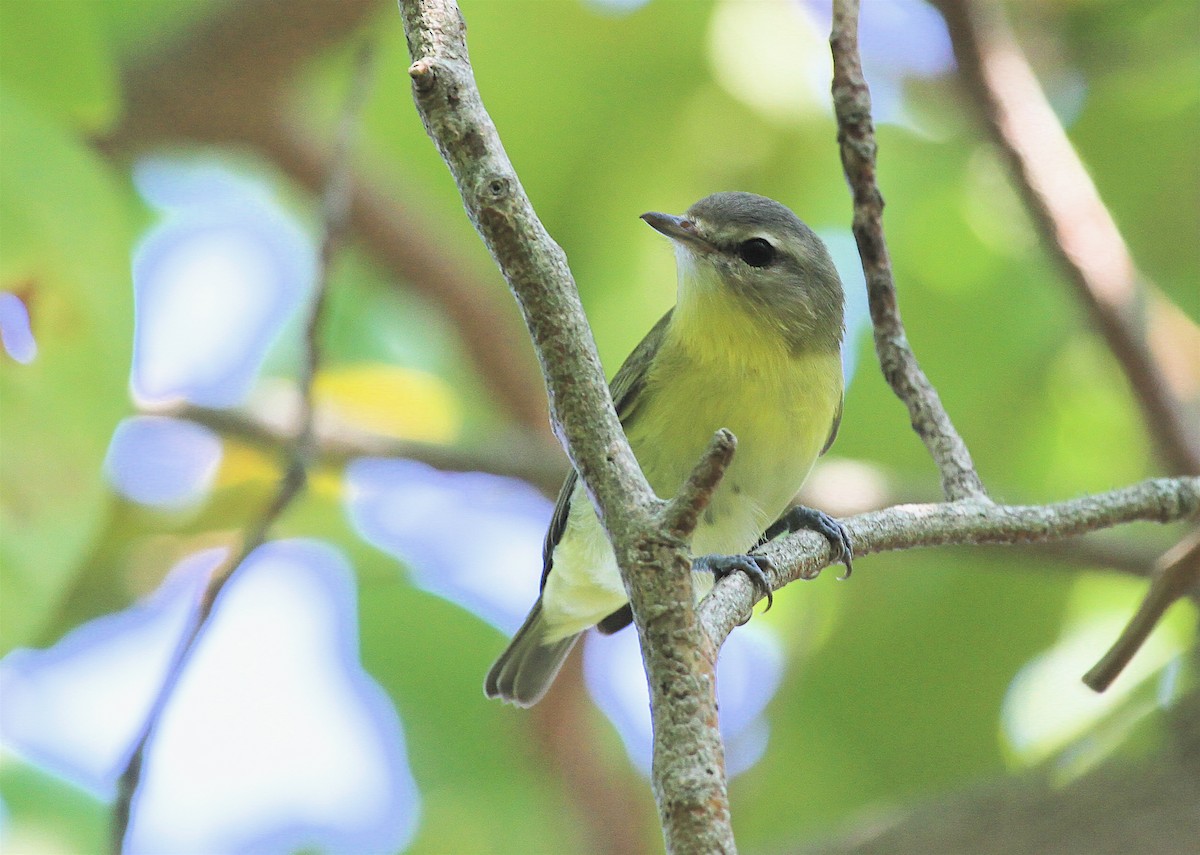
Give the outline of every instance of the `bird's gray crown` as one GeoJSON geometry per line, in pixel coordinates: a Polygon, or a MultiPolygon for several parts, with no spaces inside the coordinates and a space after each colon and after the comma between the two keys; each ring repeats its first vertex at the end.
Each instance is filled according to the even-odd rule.
{"type": "Polygon", "coordinates": [[[692,205],[685,215],[687,219],[703,223],[713,230],[720,231],[733,227],[741,231],[759,229],[776,234],[782,238],[791,237],[806,243],[817,236],[789,208],[767,197],[745,192],[719,192],[706,197],[692,205]]]}

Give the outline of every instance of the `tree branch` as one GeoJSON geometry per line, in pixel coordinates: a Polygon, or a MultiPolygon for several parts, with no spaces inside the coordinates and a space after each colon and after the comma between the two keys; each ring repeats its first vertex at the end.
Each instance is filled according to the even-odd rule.
{"type": "MultiPolygon", "coordinates": [[[[322,193],[330,167],[330,155],[288,118],[286,86],[300,65],[354,33],[382,4],[377,0],[241,0],[206,19],[184,37],[136,60],[123,70],[124,109],[120,125],[96,144],[112,156],[123,156],[169,142],[184,141],[253,147],[309,191],[322,193]]],[[[534,434],[546,430],[545,400],[510,308],[496,290],[442,248],[431,225],[418,215],[420,203],[401,204],[399,190],[390,185],[386,194],[377,189],[382,182],[354,176],[349,188],[351,230],[395,277],[434,303],[457,329],[463,347],[496,402],[517,422],[534,434]]]]}
{"type": "MultiPolygon", "coordinates": [[[[1200,517],[1200,476],[1149,480],[1124,488],[1055,504],[1034,506],[1011,506],[976,500],[916,505],[901,505],[852,517],[843,521],[853,543],[856,556],[919,547],[990,544],[1023,544],[1055,540],[1135,521],[1171,522],[1200,517]]],[[[776,567],[766,571],[774,591],[795,580],[814,577],[833,560],[827,540],[813,532],[800,532],[775,541],[764,550],[776,567]]],[[[734,574],[720,581],[699,608],[700,618],[715,644],[721,644],[735,626],[743,622],[763,593],[741,574],[734,574]]]]}
{"type": "Polygon", "coordinates": [[[552,421],[558,436],[592,495],[607,527],[618,522],[619,514],[610,522],[607,514],[621,506],[623,495],[635,506],[648,510],[657,502],[624,438],[565,256],[535,215],[479,96],[467,55],[464,23],[453,0],[404,0],[400,5],[413,62],[409,72],[418,112],[458,185],[466,210],[516,297],[535,346],[550,395],[552,421]]]}
{"type": "MultiPolygon", "coordinates": [[[[697,511],[712,493],[733,449],[732,438],[719,434],[677,501],[665,507],[648,489],[620,431],[564,257],[534,215],[478,96],[467,54],[462,20],[452,0],[399,0],[414,64],[409,68],[419,113],[455,178],[469,215],[520,303],[549,387],[553,420],[609,534],[630,595],[649,680],[655,732],[654,787],[669,851],[733,852],[713,689],[713,665],[719,644],[750,608],[756,594],[748,580],[736,575],[721,583],[699,610],[708,634],[697,634],[685,548],[697,511]]],[[[845,169],[855,196],[855,232],[864,260],[881,364],[941,471],[945,495],[958,501],[930,506],[902,506],[849,519],[847,526],[860,553],[950,543],[1014,543],[1068,536],[1134,519],[1172,520],[1196,515],[1200,506],[1200,479],[1152,481],[1108,494],[1045,507],[996,506],[988,499],[966,448],[913,357],[900,322],[880,220],[882,204],[874,179],[874,139],[856,46],[857,2],[838,2],[832,43],[835,57],[834,91],[845,169]]],[[[794,576],[813,575],[829,560],[828,545],[816,535],[800,534],[769,546],[768,553],[782,569],[773,581],[779,586],[794,576]]]]}
{"type": "MultiPolygon", "coordinates": [[[[715,653],[695,619],[685,514],[672,507],[669,519],[682,525],[667,535],[662,502],[649,489],[621,429],[565,257],[534,214],[477,91],[466,48],[464,22],[453,0],[401,0],[400,7],[413,63],[409,70],[418,111],[455,179],[469,215],[519,302],[547,383],[553,423],[608,532],[629,595],[647,670],[654,724],[653,785],[669,852],[734,852],[721,741],[718,733],[714,673],[715,653]]],[[[702,502],[706,491],[697,488],[692,497],[702,502]]]]}
{"type": "MultiPolygon", "coordinates": [[[[1200,474],[1200,437],[1195,428],[1199,414],[1171,391],[1171,367],[1150,345],[1146,325],[1172,318],[1173,338],[1183,339],[1175,350],[1200,356],[1200,330],[1140,274],[1124,240],[1053,111],[995,0],[937,0],[936,4],[947,22],[962,80],[981,111],[987,130],[1004,157],[1045,247],[1058,264],[1122,368],[1162,460],[1171,471],[1182,474],[1200,474]]],[[[1194,584],[1200,559],[1195,557],[1160,568],[1142,604],[1113,647],[1083,679],[1098,692],[1108,686],[1141,645],[1168,607],[1194,584]]],[[[1197,361],[1185,356],[1182,362],[1195,378],[1197,361]]]]}
{"type": "Polygon", "coordinates": [[[667,532],[686,538],[695,529],[699,517],[710,501],[732,459],[736,449],[736,437],[728,430],[723,428],[717,431],[697,466],[664,511],[663,518],[667,532]]]}
{"type": "MultiPolygon", "coordinates": [[[[399,439],[349,427],[343,424],[329,424],[318,407],[314,414],[315,464],[339,467],[358,457],[404,458],[425,463],[437,469],[452,472],[479,471],[527,481],[549,497],[557,496],[567,469],[558,452],[549,453],[546,443],[539,437],[517,429],[478,446],[464,447],[412,440],[399,439]]],[[[291,429],[282,425],[276,410],[268,417],[253,410],[223,410],[184,404],[146,409],[147,413],[188,420],[207,427],[220,435],[265,451],[276,451],[291,440],[291,429]]],[[[287,418],[286,424],[296,424],[295,418],[287,418]]]]}
{"type": "Polygon", "coordinates": [[[274,494],[260,514],[250,521],[236,549],[231,549],[210,575],[189,627],[178,645],[125,768],[119,779],[113,813],[111,844],[114,852],[122,853],[147,749],[160,720],[203,632],[208,625],[218,599],[236,570],[251,553],[264,543],[272,526],[306,486],[308,463],[314,452],[312,385],[320,358],[319,334],[331,259],[346,234],[347,222],[344,194],[352,136],[365,95],[369,73],[369,51],[364,47],[361,53],[352,91],[347,99],[324,203],[324,233],[320,255],[321,264],[305,321],[300,373],[302,404],[300,417],[294,437],[284,450],[285,460],[284,474],[274,494]]]}
{"type": "MultiPolygon", "coordinates": [[[[1138,270],[1122,236],[1053,111],[995,0],[934,0],[948,24],[961,79],[981,112],[988,132],[1004,158],[1047,251],[1056,260],[1123,370],[1164,463],[1174,474],[1200,474],[1200,417],[1174,394],[1168,381],[1172,371],[1150,347],[1146,323],[1164,317],[1181,317],[1180,333],[1187,341],[1182,350],[1200,356],[1200,332],[1158,290],[1149,285],[1138,270]]],[[[1188,370],[1195,376],[1199,363],[1194,356],[1188,370]]]]}
{"type": "Polygon", "coordinates": [[[854,202],[853,228],[866,280],[877,355],[885,378],[909,411],[912,427],[924,442],[940,472],[944,495],[949,499],[986,499],[986,491],[976,472],[969,451],[955,429],[936,392],[921,369],[908,342],[899,312],[888,251],[882,227],[883,199],[876,181],[876,141],[870,111],[870,93],[862,71],[857,39],[859,0],[834,0],[831,40],[834,70],[832,89],[842,163],[854,202]]]}
{"type": "Polygon", "coordinates": [[[1149,589],[1138,609],[1114,644],[1095,666],[1084,675],[1083,682],[1096,692],[1103,692],[1129,663],[1171,606],[1184,596],[1200,594],[1200,529],[1197,529],[1165,554],[1157,564],[1149,589]]]}

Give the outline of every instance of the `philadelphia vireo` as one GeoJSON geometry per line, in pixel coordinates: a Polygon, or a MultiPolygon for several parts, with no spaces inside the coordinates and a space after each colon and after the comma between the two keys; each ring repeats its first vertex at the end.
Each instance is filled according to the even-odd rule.
{"type": "MultiPolygon", "coordinates": [[[[829,539],[838,558],[850,566],[849,542],[841,525],[825,514],[800,506],[787,510],[816,460],[833,443],[842,414],[843,380],[840,348],[843,335],[843,288],[823,241],[786,207],[765,197],[727,191],[700,200],[683,217],[647,212],[641,219],[673,241],[678,269],[677,304],[651,330],[622,365],[611,384],[615,406],[631,446],[651,487],[662,498],[675,494],[719,428],[729,428],[738,440],[736,455],[695,530],[692,543],[699,595],[719,577],[742,570],[770,595],[762,568],[770,564],[752,549],[771,537],[803,527],[818,530],[829,539]]],[[[575,472],[570,473],[562,487],[544,543],[541,592],[524,623],[486,676],[485,693],[525,708],[543,697],[578,637],[592,625],[609,634],[631,622],[628,600],[610,543],[575,472]]]]}

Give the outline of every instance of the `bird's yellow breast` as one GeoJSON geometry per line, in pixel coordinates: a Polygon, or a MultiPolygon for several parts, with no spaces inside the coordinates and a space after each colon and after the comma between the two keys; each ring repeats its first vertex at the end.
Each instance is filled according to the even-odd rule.
{"type": "Polygon", "coordinates": [[[836,351],[793,352],[783,336],[719,291],[702,296],[706,302],[674,317],[648,375],[644,400],[626,428],[632,446],[652,487],[661,496],[672,496],[689,473],[718,428],[728,428],[738,439],[735,456],[694,537],[693,554],[742,552],[750,548],[768,525],[781,515],[802,484],[829,435],[842,395],[841,359],[836,351]]]}
{"type": "MultiPolygon", "coordinates": [[[[733,460],[693,535],[693,555],[742,553],[752,548],[764,530],[782,514],[801,486],[829,435],[842,395],[841,359],[838,351],[795,352],[778,330],[742,310],[738,302],[716,290],[697,295],[676,309],[624,426],[631,446],[653,490],[664,499],[675,494],[719,428],[729,428],[739,440],[733,460]]],[[[542,599],[549,636],[562,637],[586,629],[625,603],[625,594],[609,543],[581,486],[576,491],[542,599]]]]}

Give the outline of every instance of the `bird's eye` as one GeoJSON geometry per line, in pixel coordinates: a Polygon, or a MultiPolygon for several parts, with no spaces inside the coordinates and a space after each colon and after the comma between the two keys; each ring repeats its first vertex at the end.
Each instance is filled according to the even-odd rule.
{"type": "Polygon", "coordinates": [[[765,267],[775,259],[776,249],[766,240],[762,238],[752,238],[738,245],[738,253],[742,260],[752,267],[759,268],[765,267]]]}

